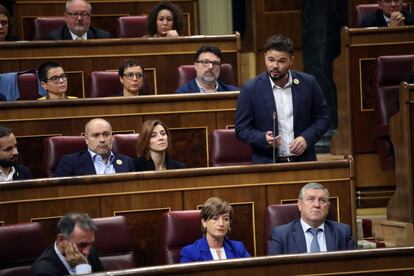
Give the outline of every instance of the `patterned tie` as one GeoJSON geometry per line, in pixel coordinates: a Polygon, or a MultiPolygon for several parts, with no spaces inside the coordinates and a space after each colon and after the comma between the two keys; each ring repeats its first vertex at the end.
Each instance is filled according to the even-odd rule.
{"type": "Polygon", "coordinates": [[[309,228],[308,231],[309,232],[313,235],[313,238],[311,244],[310,251],[311,253],[320,252],[320,248],[317,237],[319,231],[323,231],[321,229],[317,228],[309,228]]]}

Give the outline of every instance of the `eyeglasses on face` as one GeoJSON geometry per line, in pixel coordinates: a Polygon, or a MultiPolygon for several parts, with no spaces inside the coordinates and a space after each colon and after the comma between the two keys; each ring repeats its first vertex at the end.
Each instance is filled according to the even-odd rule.
{"type": "Polygon", "coordinates": [[[0,23],[1,26],[6,27],[7,27],[9,23],[8,22],[7,20],[1,20],[0,23]]]}
{"type": "Polygon", "coordinates": [[[123,76],[130,80],[131,80],[135,77],[134,76],[138,79],[143,77],[143,74],[141,73],[136,73],[130,72],[123,75],[123,76]]]}
{"type": "Polygon", "coordinates": [[[210,66],[210,64],[214,67],[219,67],[221,63],[218,61],[211,61],[206,59],[204,60],[197,60],[196,63],[201,63],[203,66],[208,67],[210,66]]]}
{"type": "Polygon", "coordinates": [[[313,204],[316,200],[320,205],[325,205],[329,203],[329,198],[325,197],[320,197],[320,198],[309,196],[311,197],[307,197],[303,200],[309,204],[313,204]]]}
{"type": "Polygon", "coordinates": [[[47,81],[50,81],[55,84],[58,84],[60,79],[62,79],[64,82],[67,78],[67,77],[64,73],[59,76],[53,76],[47,79],[47,81]]]}
{"type": "Polygon", "coordinates": [[[80,16],[82,18],[88,18],[90,17],[90,13],[88,12],[66,12],[67,16],[68,15],[74,19],[78,18],[80,16]]]}

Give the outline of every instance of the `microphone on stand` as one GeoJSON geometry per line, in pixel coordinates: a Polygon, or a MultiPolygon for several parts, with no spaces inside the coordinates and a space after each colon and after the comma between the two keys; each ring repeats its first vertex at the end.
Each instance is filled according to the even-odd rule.
{"type": "Polygon", "coordinates": [[[273,158],[273,163],[276,163],[276,148],[275,143],[276,137],[275,133],[276,135],[276,112],[274,111],[272,115],[273,129],[273,147],[272,151],[273,150],[272,154],[273,158]]]}

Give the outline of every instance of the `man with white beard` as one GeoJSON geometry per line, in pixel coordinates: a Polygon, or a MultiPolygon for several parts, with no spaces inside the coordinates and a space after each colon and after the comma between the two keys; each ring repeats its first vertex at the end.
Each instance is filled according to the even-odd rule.
{"type": "Polygon", "coordinates": [[[222,53],[220,49],[216,47],[211,45],[206,44],[200,47],[195,55],[194,64],[196,72],[196,78],[178,88],[175,93],[199,93],[212,92],[233,91],[237,91],[240,89],[235,86],[226,84],[218,80],[220,73],[220,68],[223,58],[222,53]]]}

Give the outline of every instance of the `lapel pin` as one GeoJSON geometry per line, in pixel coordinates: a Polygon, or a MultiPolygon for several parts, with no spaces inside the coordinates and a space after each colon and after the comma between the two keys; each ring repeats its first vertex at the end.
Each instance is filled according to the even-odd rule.
{"type": "Polygon", "coordinates": [[[298,79],[295,79],[293,80],[294,84],[298,85],[300,82],[298,79]]]}
{"type": "Polygon", "coordinates": [[[117,159],[116,162],[117,165],[122,165],[123,162],[121,161],[123,160],[117,159]]]}

